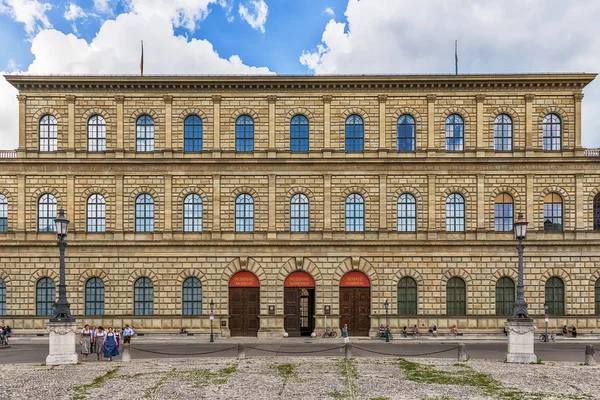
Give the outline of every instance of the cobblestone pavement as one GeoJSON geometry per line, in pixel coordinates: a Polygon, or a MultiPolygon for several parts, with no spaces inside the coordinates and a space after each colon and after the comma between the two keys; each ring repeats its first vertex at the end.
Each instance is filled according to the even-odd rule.
{"type": "Polygon", "coordinates": [[[471,360],[462,364],[450,359],[357,358],[347,361],[340,357],[276,357],[256,357],[242,360],[220,358],[202,359],[155,359],[135,360],[131,363],[113,362],[92,362],[76,365],[48,367],[37,364],[3,365],[0,369],[0,399],[134,399],[379,399],[424,399],[428,400],[477,399],[539,400],[544,399],[600,399],[600,367],[590,367],[575,363],[552,363],[529,365],[506,364],[499,361],[471,360]]]}

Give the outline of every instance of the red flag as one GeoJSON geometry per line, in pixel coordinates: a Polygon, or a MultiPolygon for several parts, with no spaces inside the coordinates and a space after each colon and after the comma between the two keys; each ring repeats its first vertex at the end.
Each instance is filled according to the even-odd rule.
{"type": "Polygon", "coordinates": [[[143,76],[144,64],[143,44],[143,39],[141,42],[141,55],[140,66],[141,76],[143,76]]]}

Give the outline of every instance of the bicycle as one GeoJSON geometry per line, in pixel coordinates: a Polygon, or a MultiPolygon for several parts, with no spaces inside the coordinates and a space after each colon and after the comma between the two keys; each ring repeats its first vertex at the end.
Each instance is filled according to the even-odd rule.
{"type": "Polygon", "coordinates": [[[540,342],[548,342],[547,337],[553,341],[551,342],[555,342],[555,339],[556,335],[554,334],[550,334],[542,333],[539,338],[540,342]]]}
{"type": "Polygon", "coordinates": [[[337,333],[332,329],[328,328],[327,327],[322,335],[323,338],[327,338],[328,337],[333,338],[337,337],[337,333]]]}

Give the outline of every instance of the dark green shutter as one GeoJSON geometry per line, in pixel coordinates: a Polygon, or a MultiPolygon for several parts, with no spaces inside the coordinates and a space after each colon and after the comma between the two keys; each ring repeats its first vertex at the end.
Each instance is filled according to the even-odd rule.
{"type": "Polygon", "coordinates": [[[447,286],[447,315],[452,316],[462,316],[466,315],[466,285],[463,279],[457,277],[453,277],[448,281],[447,286]]]}
{"type": "Polygon", "coordinates": [[[506,277],[502,277],[497,281],[496,286],[496,316],[511,316],[513,312],[514,307],[515,295],[515,286],[514,281],[510,278],[506,277]]]}
{"type": "Polygon", "coordinates": [[[398,286],[398,315],[417,315],[417,285],[414,279],[410,277],[404,277],[399,281],[398,286]]]}
{"type": "Polygon", "coordinates": [[[564,293],[564,284],[562,280],[558,277],[550,277],[546,283],[545,288],[545,297],[546,303],[548,307],[548,315],[560,316],[565,314],[564,293]]]}

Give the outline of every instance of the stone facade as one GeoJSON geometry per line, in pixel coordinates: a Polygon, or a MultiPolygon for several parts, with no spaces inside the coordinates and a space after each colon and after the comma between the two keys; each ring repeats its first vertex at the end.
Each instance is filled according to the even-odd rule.
{"type": "Polygon", "coordinates": [[[390,301],[389,322],[393,332],[405,325],[436,326],[442,332],[455,324],[463,331],[501,332],[507,317],[496,315],[495,284],[504,275],[516,281],[517,254],[512,232],[494,232],[494,201],[501,192],[512,195],[515,213],[522,212],[530,223],[525,252],[525,295],[538,326],[543,326],[546,279],[558,275],[565,283],[565,316],[551,317],[550,328],[575,325],[581,333],[600,329],[600,316],[595,308],[595,283],[600,277],[600,233],[593,230],[593,201],[600,188],[600,159],[581,147],[581,91],[596,75],[554,75],[234,77],[187,77],[7,76],[19,92],[19,145],[15,158],[1,159],[0,191],[8,201],[8,233],[0,233],[0,277],[6,284],[6,316],[0,316],[0,325],[9,324],[16,332],[43,332],[47,317],[36,316],[36,282],[46,276],[58,283],[58,251],[53,233],[36,232],[39,195],[51,192],[71,222],[66,255],[68,294],[72,311],[80,322],[108,326],[134,325],[140,332],[177,332],[181,326],[198,333],[209,332],[209,301],[214,300],[217,333],[229,335],[228,281],[238,270],[252,271],[260,281],[260,335],[280,335],[284,329],[284,279],[295,270],[308,271],[315,281],[315,332],[323,331],[324,306],[332,306],[328,320],[339,318],[339,283],[345,273],[356,269],[366,274],[371,284],[370,310],[372,331],[385,321],[384,300],[390,301]],[[182,316],[182,283],[190,275],[202,281],[202,316],[182,316]],[[85,284],[90,277],[101,277],[105,286],[105,316],[85,316],[85,284]],[[153,316],[134,316],[134,283],[139,276],[151,279],[155,291],[153,316]],[[397,315],[397,282],[408,275],[417,282],[417,316],[397,315]],[[365,204],[365,232],[345,232],[345,199],[351,193],[362,194],[365,204]],[[451,277],[460,277],[466,282],[466,316],[446,315],[446,284],[451,277]],[[106,233],[86,232],[86,199],[97,192],[106,200],[106,233]],[[152,194],[155,204],[154,233],[135,232],[135,200],[140,193],[152,194]],[[183,199],[192,192],[203,199],[203,232],[183,232],[183,199]],[[254,196],[255,232],[235,232],[235,197],[242,193],[254,196]],[[544,232],[544,197],[549,193],[561,194],[564,210],[564,231],[544,232]],[[290,198],[300,192],[310,201],[310,232],[290,232],[290,198]],[[446,232],[446,198],[452,193],[460,193],[465,199],[465,232],[446,232]],[[300,113],[309,119],[310,152],[290,153],[290,119],[300,113]],[[416,232],[397,232],[397,198],[407,192],[416,198],[416,232]],[[199,153],[184,152],[184,119],[192,113],[201,117],[203,126],[203,150],[199,153]],[[396,128],[399,115],[412,114],[416,123],[415,151],[403,152],[396,150],[396,128]],[[549,112],[560,116],[562,123],[561,151],[543,151],[542,121],[549,112]],[[141,115],[152,116],[155,126],[155,152],[136,153],[136,119],[141,115]],[[345,152],[345,120],[350,115],[360,115],[364,122],[364,152],[345,152]],[[494,151],[494,120],[498,114],[508,114],[513,120],[513,151],[494,151]],[[235,152],[235,119],[244,114],[254,119],[254,152],[235,152]],[[458,114],[464,119],[464,151],[452,152],[445,150],[445,122],[450,114],[458,114]],[[106,152],[87,152],[87,120],[97,114],[106,120],[106,152]],[[39,119],[46,114],[57,118],[58,152],[39,152],[39,119]]]}

